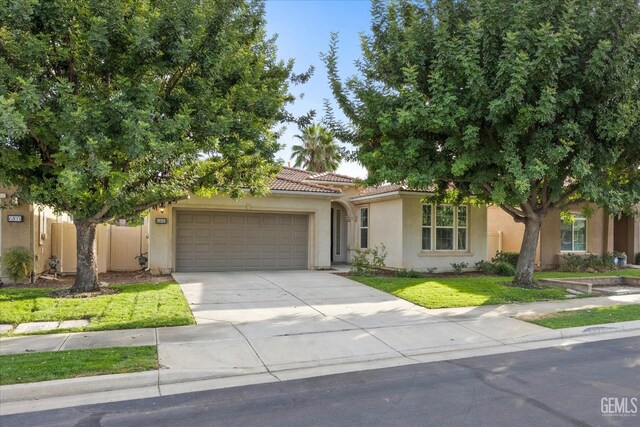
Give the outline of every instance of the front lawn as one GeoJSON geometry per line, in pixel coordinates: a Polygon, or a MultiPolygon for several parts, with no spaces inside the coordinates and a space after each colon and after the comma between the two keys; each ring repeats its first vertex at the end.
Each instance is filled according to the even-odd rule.
{"type": "Polygon", "coordinates": [[[564,311],[544,315],[540,317],[529,319],[522,319],[531,323],[550,328],[557,329],[610,323],[636,320],[640,320],[640,305],[635,304],[633,305],[627,305],[604,307],[578,310],[564,311]]]}
{"type": "Polygon", "coordinates": [[[427,308],[442,308],[502,304],[518,302],[530,302],[554,299],[564,299],[566,293],[564,289],[551,288],[547,289],[526,289],[504,286],[499,283],[508,282],[511,278],[486,276],[488,277],[458,277],[436,278],[406,278],[384,277],[350,277],[354,280],[404,299],[427,308]]]}
{"type": "Polygon", "coordinates": [[[50,297],[52,289],[33,288],[27,289],[14,288],[8,289],[0,289],[0,323],[17,325],[24,322],[72,320],[77,319],[90,319],[89,325],[81,328],[52,330],[39,333],[55,333],[73,331],[89,331],[154,327],[188,325],[194,324],[193,316],[178,284],[174,283],[115,285],[110,287],[120,291],[119,293],[88,298],[58,298],[50,297]]]}
{"type": "Polygon", "coordinates": [[[0,356],[0,385],[34,382],[99,375],[137,372],[158,369],[157,350],[155,346],[141,346],[139,347],[122,347],[31,353],[0,356]]]}

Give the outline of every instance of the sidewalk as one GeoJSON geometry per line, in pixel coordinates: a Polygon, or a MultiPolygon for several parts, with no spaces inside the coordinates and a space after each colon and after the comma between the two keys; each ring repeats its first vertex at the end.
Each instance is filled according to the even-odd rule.
{"type": "Polygon", "coordinates": [[[640,321],[553,330],[517,320],[512,317],[574,309],[640,303],[640,294],[532,303],[429,310],[395,298],[340,306],[323,305],[323,318],[306,316],[302,313],[293,318],[285,316],[265,319],[266,314],[259,307],[246,311],[244,321],[222,321],[190,326],[0,338],[0,355],[37,351],[56,351],[73,349],[124,346],[157,345],[161,368],[157,371],[62,380],[0,387],[0,415],[69,406],[165,395],[387,367],[556,346],[571,346],[578,343],[640,335],[640,321]]]}

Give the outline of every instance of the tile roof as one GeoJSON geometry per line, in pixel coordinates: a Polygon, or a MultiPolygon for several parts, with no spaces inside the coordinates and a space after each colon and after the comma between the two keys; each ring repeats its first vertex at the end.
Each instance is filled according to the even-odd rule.
{"type": "Polygon", "coordinates": [[[378,195],[400,191],[406,192],[410,192],[421,193],[433,191],[429,189],[424,190],[414,189],[408,187],[404,185],[396,184],[385,184],[380,186],[368,187],[364,188],[360,193],[360,195],[354,198],[360,197],[378,195]]]}
{"type": "Polygon", "coordinates": [[[272,191],[294,191],[316,193],[341,194],[340,190],[315,184],[302,182],[284,177],[279,174],[269,186],[272,191]]]}
{"type": "Polygon", "coordinates": [[[337,182],[336,183],[354,183],[354,178],[348,176],[335,173],[331,172],[324,172],[317,174],[313,175],[307,178],[307,180],[312,181],[337,182]]]}
{"type": "Polygon", "coordinates": [[[350,177],[330,172],[318,173],[292,167],[284,166],[270,185],[270,189],[278,191],[295,191],[317,193],[332,193],[339,194],[343,191],[333,187],[318,184],[312,181],[323,182],[333,182],[337,184],[344,183],[351,183],[355,180],[350,177]]]}
{"type": "Polygon", "coordinates": [[[302,181],[308,178],[314,174],[314,172],[306,171],[306,170],[288,167],[284,166],[280,171],[277,176],[279,178],[283,178],[292,180],[297,181],[302,181]]]}

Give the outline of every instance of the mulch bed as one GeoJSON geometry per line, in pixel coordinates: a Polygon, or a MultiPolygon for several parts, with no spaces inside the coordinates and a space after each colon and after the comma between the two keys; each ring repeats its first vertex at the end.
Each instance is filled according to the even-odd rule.
{"type": "MultiPolygon", "coordinates": [[[[99,274],[99,280],[103,287],[105,283],[109,285],[139,283],[153,283],[174,282],[172,275],[154,275],[149,272],[137,270],[139,271],[119,272],[110,272],[99,274]]],[[[75,275],[59,275],[55,279],[53,275],[43,275],[36,280],[34,284],[29,283],[25,284],[3,284],[1,288],[40,288],[69,289],[73,284],[75,279],[75,275]]],[[[115,290],[110,289],[112,294],[115,290]]],[[[74,294],[77,295],[84,295],[82,294],[74,294]]]]}

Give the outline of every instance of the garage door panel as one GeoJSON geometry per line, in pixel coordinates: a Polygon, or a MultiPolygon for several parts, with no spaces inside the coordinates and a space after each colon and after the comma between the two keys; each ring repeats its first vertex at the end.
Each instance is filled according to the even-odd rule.
{"type": "Polygon", "coordinates": [[[176,271],[206,271],[303,269],[307,269],[308,233],[308,215],[253,213],[203,212],[178,211],[176,217],[176,271]]]}

